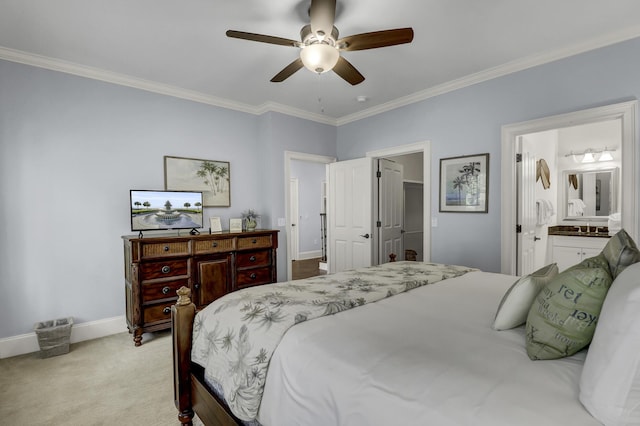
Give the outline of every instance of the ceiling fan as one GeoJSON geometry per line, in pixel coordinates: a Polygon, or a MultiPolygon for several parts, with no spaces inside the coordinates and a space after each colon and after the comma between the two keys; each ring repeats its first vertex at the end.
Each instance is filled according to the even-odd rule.
{"type": "Polygon", "coordinates": [[[309,9],[310,24],[304,26],[300,31],[301,41],[266,35],[230,30],[225,33],[228,37],[273,44],[300,48],[300,56],[272,78],[270,82],[282,82],[304,66],[310,70],[319,74],[332,70],[342,78],[352,85],[360,84],[365,78],[354,66],[340,55],[340,51],[353,51],[370,49],[409,43],[413,40],[413,28],[394,29],[365,33],[338,38],[339,31],[334,25],[336,6],[336,0],[311,0],[311,5],[309,9]]]}

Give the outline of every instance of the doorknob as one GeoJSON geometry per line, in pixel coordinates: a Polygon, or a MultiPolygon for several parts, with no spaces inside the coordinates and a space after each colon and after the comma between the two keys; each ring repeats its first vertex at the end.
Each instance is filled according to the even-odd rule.
{"type": "Polygon", "coordinates": [[[542,240],[540,239],[542,238],[535,236],[534,236],[534,241],[542,240]]]}
{"type": "Polygon", "coordinates": [[[294,227],[297,225],[294,223],[292,223],[291,226],[294,227]]]}
{"type": "Polygon", "coordinates": [[[367,234],[361,235],[359,236],[366,238],[364,239],[368,239],[370,236],[368,233],[367,234]]]}

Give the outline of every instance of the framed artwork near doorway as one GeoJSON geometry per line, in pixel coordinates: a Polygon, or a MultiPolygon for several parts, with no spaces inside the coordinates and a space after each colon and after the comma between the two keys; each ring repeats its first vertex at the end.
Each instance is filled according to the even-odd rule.
{"type": "Polygon", "coordinates": [[[440,195],[439,212],[488,213],[488,201],[489,153],[446,158],[440,159],[440,195]]]}

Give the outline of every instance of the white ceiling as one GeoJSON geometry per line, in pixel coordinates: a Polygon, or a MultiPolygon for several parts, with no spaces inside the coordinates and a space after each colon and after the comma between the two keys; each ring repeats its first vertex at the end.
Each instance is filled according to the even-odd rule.
{"type": "Polygon", "coordinates": [[[298,56],[298,49],[227,38],[224,32],[229,29],[272,35],[298,40],[300,28],[308,22],[308,0],[0,0],[0,58],[77,74],[254,113],[274,110],[333,124],[340,124],[504,74],[620,41],[640,36],[640,0],[339,0],[335,25],[343,36],[391,28],[412,27],[416,36],[411,44],[342,54],[367,78],[361,85],[351,86],[332,72],[318,76],[303,68],[283,83],[270,83],[270,79],[298,56]],[[358,95],[367,97],[367,102],[357,102],[358,95]]]}

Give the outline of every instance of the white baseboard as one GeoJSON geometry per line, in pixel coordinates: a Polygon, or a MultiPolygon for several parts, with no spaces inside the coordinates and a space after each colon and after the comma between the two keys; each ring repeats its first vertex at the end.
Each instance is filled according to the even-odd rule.
{"type": "Polygon", "coordinates": [[[315,251],[299,252],[298,255],[298,260],[303,260],[317,258],[321,258],[322,254],[321,250],[317,250],[315,251]]]}
{"type": "MultiPolygon", "coordinates": [[[[70,343],[74,343],[82,341],[89,340],[123,332],[127,330],[126,324],[126,320],[124,316],[109,318],[72,325],[70,343]]],[[[0,359],[39,351],[39,347],[36,334],[34,333],[29,333],[0,339],[0,359]]]]}

